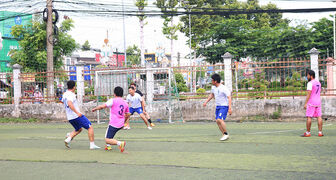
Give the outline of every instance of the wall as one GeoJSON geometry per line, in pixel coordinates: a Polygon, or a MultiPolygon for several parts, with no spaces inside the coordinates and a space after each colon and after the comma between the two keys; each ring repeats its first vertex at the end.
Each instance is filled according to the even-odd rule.
{"type": "MultiPolygon", "coordinates": [[[[289,98],[273,99],[251,100],[233,100],[233,115],[228,118],[229,121],[239,121],[258,120],[263,121],[267,120],[276,121],[290,121],[305,120],[305,110],[303,109],[305,97],[287,97],[289,98]],[[274,113],[280,111],[281,118],[276,118],[276,113],[274,113]],[[271,119],[274,115],[276,119],[271,119]]],[[[172,107],[173,117],[173,121],[177,119],[179,115],[179,106],[182,110],[184,121],[202,121],[204,120],[213,121],[215,117],[214,118],[215,105],[214,100],[210,101],[206,107],[203,107],[204,100],[190,100],[186,101],[174,102],[172,107]]],[[[19,104],[20,112],[20,117],[25,118],[34,118],[50,120],[65,121],[66,117],[63,104],[44,104],[40,105],[32,104],[19,104]]],[[[155,102],[147,107],[153,120],[160,119],[168,119],[168,102],[155,102]]],[[[322,97],[322,110],[323,118],[336,119],[336,97],[322,97]]],[[[92,113],[91,109],[96,106],[96,103],[87,103],[82,107],[83,113],[91,120],[96,120],[96,113],[92,113]]],[[[0,117],[11,117],[14,109],[14,105],[0,105],[0,117]]],[[[137,116],[135,119],[139,119],[137,116]]]]}

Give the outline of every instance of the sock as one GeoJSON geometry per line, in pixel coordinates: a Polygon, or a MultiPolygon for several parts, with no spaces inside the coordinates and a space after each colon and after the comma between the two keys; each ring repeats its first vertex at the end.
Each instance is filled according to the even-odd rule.
{"type": "Polygon", "coordinates": [[[106,144],[107,148],[108,147],[112,146],[110,144],[106,144]]]}
{"type": "Polygon", "coordinates": [[[322,131],[319,131],[320,134],[322,134],[322,131]]]}
{"type": "Polygon", "coordinates": [[[310,132],[308,131],[306,131],[306,134],[310,134],[310,132]]]}
{"type": "Polygon", "coordinates": [[[152,123],[151,119],[148,119],[148,122],[151,123],[152,123]]]}
{"type": "Polygon", "coordinates": [[[121,141],[117,141],[117,145],[120,146],[121,145],[121,141]]]}
{"type": "Polygon", "coordinates": [[[69,136],[70,137],[67,137],[65,141],[68,143],[73,139],[69,136]]]}
{"type": "Polygon", "coordinates": [[[95,143],[94,142],[90,142],[90,147],[96,146],[95,145],[95,143]]]}
{"type": "Polygon", "coordinates": [[[224,132],[224,135],[228,135],[228,133],[226,132],[224,132]]]}

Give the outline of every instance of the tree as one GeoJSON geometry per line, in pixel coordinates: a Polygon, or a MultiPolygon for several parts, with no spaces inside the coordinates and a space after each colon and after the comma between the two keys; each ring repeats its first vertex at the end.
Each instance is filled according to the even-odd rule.
{"type": "Polygon", "coordinates": [[[144,31],[143,31],[145,23],[144,20],[145,20],[147,16],[144,15],[144,8],[148,5],[147,0],[136,0],[135,4],[138,8],[139,12],[138,15],[140,26],[140,43],[141,59],[141,66],[144,66],[145,64],[144,51],[144,31]]]}
{"type": "Polygon", "coordinates": [[[84,51],[90,50],[91,48],[91,47],[88,40],[86,40],[82,46],[81,50],[82,49],[84,51]]]}
{"type": "Polygon", "coordinates": [[[135,45],[131,46],[129,46],[126,51],[128,60],[131,65],[139,65],[141,62],[141,58],[140,60],[141,54],[141,52],[139,48],[135,45]]]}
{"type": "Polygon", "coordinates": [[[164,19],[162,33],[167,36],[165,37],[171,40],[171,62],[173,61],[174,53],[173,42],[178,39],[177,32],[181,27],[181,24],[179,23],[176,25],[174,25],[173,19],[173,15],[171,15],[172,13],[177,12],[177,6],[179,1],[177,0],[155,0],[157,1],[153,4],[156,4],[157,7],[161,9],[161,11],[165,14],[161,17],[164,19]],[[166,12],[169,11],[169,13],[166,12]],[[170,26],[169,24],[170,22],[170,26]]]}
{"type": "Polygon", "coordinates": [[[177,85],[178,92],[185,92],[189,91],[188,87],[187,87],[182,74],[178,73],[175,73],[175,77],[177,85]]]}
{"type": "MultiPolygon", "coordinates": [[[[12,64],[19,64],[23,67],[23,71],[47,71],[47,63],[46,40],[46,23],[40,19],[34,19],[32,23],[26,26],[18,25],[12,27],[11,33],[15,38],[19,39],[19,43],[20,47],[18,50],[12,50],[11,52],[12,64]]],[[[79,45],[75,41],[68,33],[74,26],[74,22],[70,19],[67,19],[62,22],[57,36],[55,36],[54,49],[54,69],[57,70],[61,69],[63,62],[63,56],[69,56],[79,45]]]]}

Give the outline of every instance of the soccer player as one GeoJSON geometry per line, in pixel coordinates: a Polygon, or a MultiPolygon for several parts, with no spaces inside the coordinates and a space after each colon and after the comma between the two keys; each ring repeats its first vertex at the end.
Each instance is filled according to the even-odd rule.
{"type": "MultiPolygon", "coordinates": [[[[150,126],[154,127],[155,126],[154,122],[153,124],[149,115],[145,109],[145,103],[143,107],[143,112],[147,119],[150,124],[150,126]]],[[[130,86],[133,87],[136,91],[134,92],[138,93],[141,97],[143,97],[143,93],[139,90],[137,88],[135,83],[131,83],[130,86]]]]}
{"type": "MultiPolygon", "coordinates": [[[[134,88],[130,86],[129,89],[129,93],[126,99],[130,106],[130,112],[132,116],[136,111],[138,113],[145,123],[148,129],[150,130],[152,129],[148,123],[147,119],[144,114],[143,112],[143,108],[145,103],[143,98],[137,93],[136,93],[134,88]]],[[[129,125],[123,128],[125,129],[130,129],[129,124],[129,116],[124,124],[128,124],[129,125]]]]}
{"type": "Polygon", "coordinates": [[[92,112],[105,108],[110,108],[110,118],[109,125],[106,131],[105,139],[106,145],[105,150],[111,150],[111,145],[115,145],[119,146],[120,151],[123,152],[126,144],[125,141],[119,141],[115,139],[114,138],[115,134],[122,128],[125,122],[125,117],[127,118],[129,115],[129,107],[127,103],[122,99],[123,95],[123,89],[119,86],[114,89],[114,98],[107,101],[106,103],[96,107],[92,109],[92,112]]]}
{"type": "Polygon", "coordinates": [[[70,148],[70,143],[74,137],[81,133],[83,127],[84,128],[88,130],[88,135],[90,143],[90,149],[98,149],[101,147],[96,146],[94,142],[94,131],[91,122],[80,112],[77,99],[76,98],[76,94],[74,93],[76,88],[75,89],[76,82],[71,80],[67,82],[67,85],[68,89],[63,95],[62,101],[65,107],[67,118],[69,122],[74,128],[75,130],[70,133],[67,134],[67,137],[64,142],[66,147],[70,148]]]}
{"type": "Polygon", "coordinates": [[[212,88],[211,93],[208,98],[204,103],[203,106],[205,107],[209,101],[213,98],[215,98],[216,106],[216,113],[215,111],[216,117],[216,122],[222,134],[222,136],[219,140],[224,141],[229,138],[229,134],[227,132],[226,124],[224,120],[226,119],[227,113],[232,114],[231,97],[231,93],[229,89],[225,86],[220,83],[221,82],[221,78],[219,74],[214,74],[211,76],[212,80],[212,84],[214,85],[212,88]]]}
{"type": "Polygon", "coordinates": [[[324,136],[322,132],[322,127],[323,123],[322,118],[320,93],[321,93],[321,85],[319,81],[315,79],[315,72],[312,70],[308,70],[307,75],[308,82],[307,87],[308,94],[307,95],[304,107],[305,110],[306,108],[306,115],[307,119],[306,123],[307,131],[301,136],[304,137],[310,137],[311,135],[310,131],[312,118],[315,117],[318,119],[318,131],[319,129],[318,136],[320,137],[324,136]]]}

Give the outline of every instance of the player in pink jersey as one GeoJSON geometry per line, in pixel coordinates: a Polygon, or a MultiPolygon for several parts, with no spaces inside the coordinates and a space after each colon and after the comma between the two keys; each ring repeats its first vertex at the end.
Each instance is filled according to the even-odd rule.
{"type": "Polygon", "coordinates": [[[119,130],[123,128],[125,121],[125,119],[129,117],[129,107],[127,102],[122,99],[123,93],[123,89],[119,86],[114,89],[114,98],[107,101],[106,103],[96,107],[92,109],[92,112],[105,108],[110,108],[110,118],[109,125],[106,131],[105,139],[106,145],[105,150],[111,150],[111,145],[118,145],[120,149],[121,152],[123,152],[126,144],[125,141],[119,141],[115,139],[113,139],[115,135],[119,130]]]}
{"type": "Polygon", "coordinates": [[[307,75],[308,82],[307,86],[307,90],[308,92],[304,107],[306,109],[307,123],[306,121],[307,131],[301,136],[304,137],[310,137],[311,135],[310,131],[312,118],[315,117],[318,119],[318,129],[319,131],[318,136],[322,137],[323,136],[322,129],[322,125],[323,123],[322,118],[320,93],[321,93],[321,85],[319,81],[315,79],[315,72],[312,70],[308,70],[307,75]]]}

